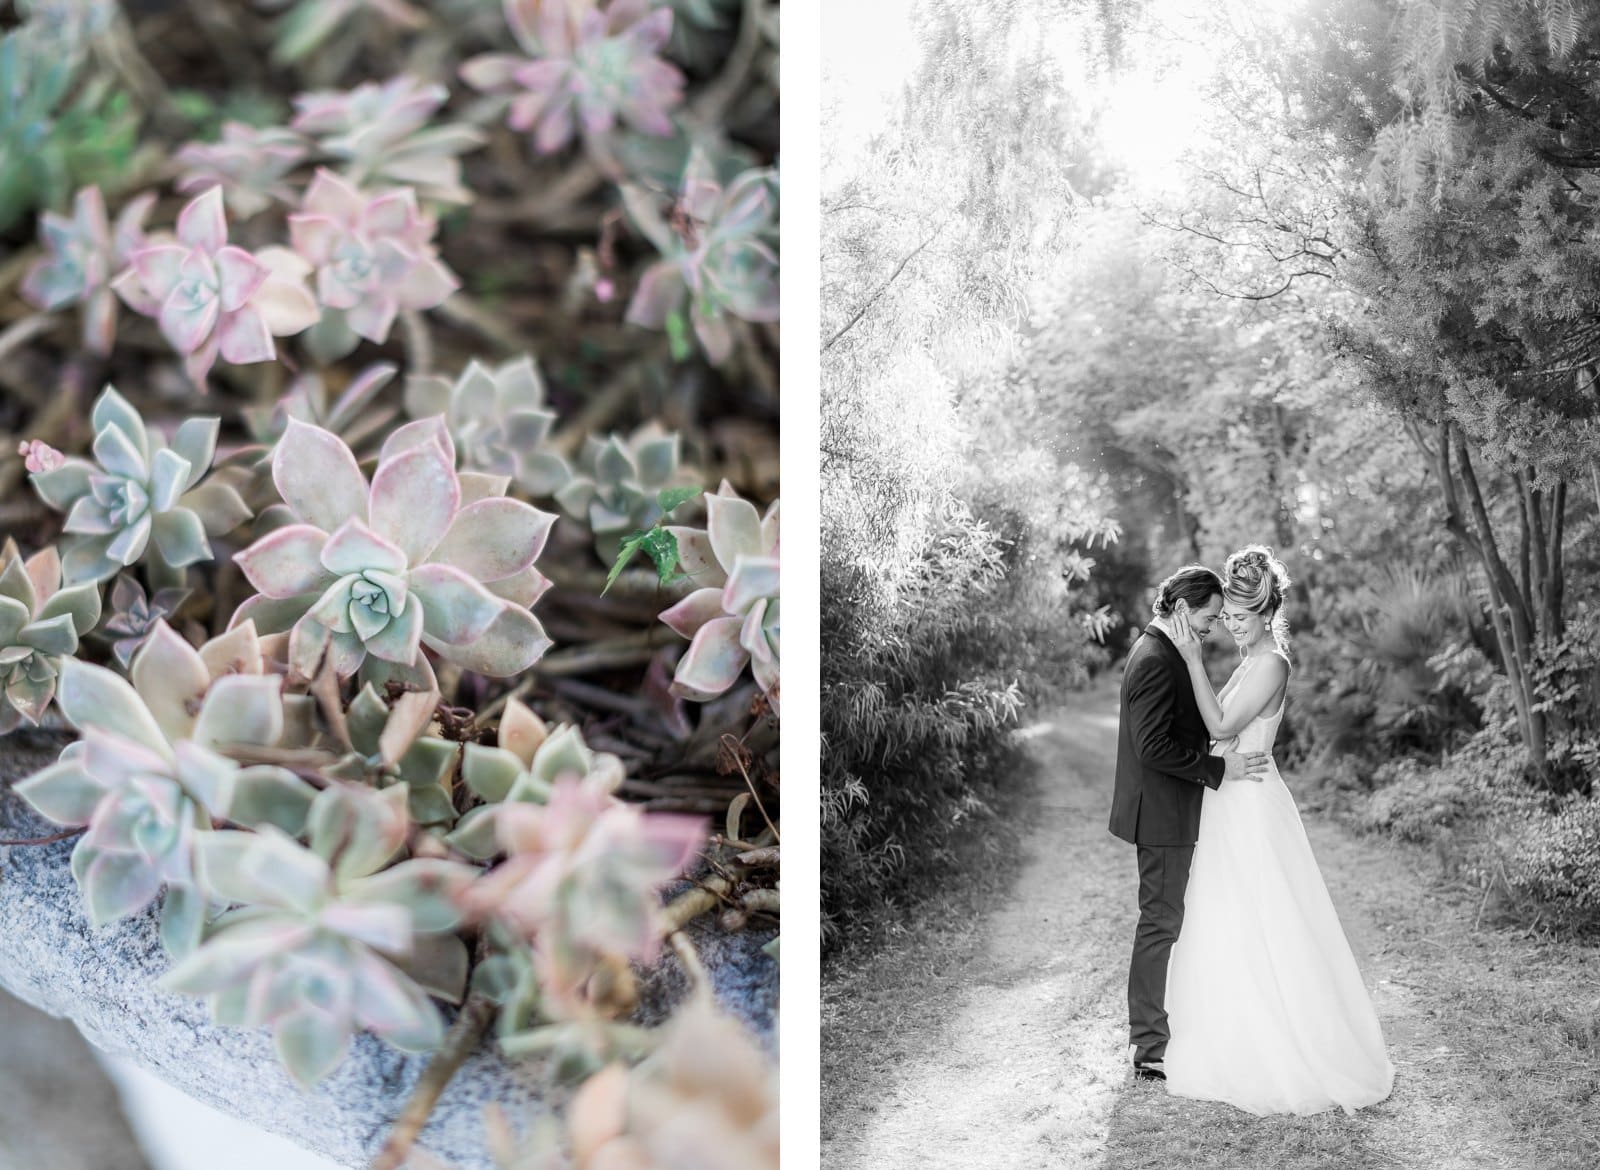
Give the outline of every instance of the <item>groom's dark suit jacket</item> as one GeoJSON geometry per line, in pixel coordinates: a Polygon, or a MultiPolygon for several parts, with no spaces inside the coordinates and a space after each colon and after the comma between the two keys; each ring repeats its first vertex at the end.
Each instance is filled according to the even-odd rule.
{"type": "Polygon", "coordinates": [[[1152,623],[1131,649],[1122,680],[1115,784],[1109,829],[1116,836],[1131,843],[1152,846],[1189,846],[1197,842],[1203,786],[1218,787],[1225,769],[1223,759],[1207,754],[1209,738],[1181,655],[1168,636],[1152,623]]]}

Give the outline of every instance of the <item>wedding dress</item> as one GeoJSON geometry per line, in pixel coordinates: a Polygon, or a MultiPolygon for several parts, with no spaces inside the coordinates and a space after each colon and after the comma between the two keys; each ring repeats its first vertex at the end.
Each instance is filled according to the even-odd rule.
{"type": "MultiPolygon", "coordinates": [[[[1311,850],[1292,795],[1272,762],[1261,782],[1228,782],[1205,793],[1180,934],[1170,956],[1166,996],[1171,1038],[1165,1053],[1166,1086],[1173,1095],[1226,1102],[1253,1114],[1312,1114],[1338,1106],[1349,1112],[1385,1099],[1394,1079],[1377,1016],[1311,850]]],[[[1283,712],[1282,702],[1273,715],[1258,716],[1239,733],[1236,750],[1270,752],[1283,712]]]]}

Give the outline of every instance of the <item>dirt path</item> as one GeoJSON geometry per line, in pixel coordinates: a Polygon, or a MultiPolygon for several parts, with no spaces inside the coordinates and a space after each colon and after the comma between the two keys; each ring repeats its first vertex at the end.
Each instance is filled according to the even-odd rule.
{"type": "Polygon", "coordinates": [[[850,1028],[844,1056],[830,1056],[825,1033],[824,1074],[851,1078],[853,1092],[825,1092],[824,1165],[833,1170],[1078,1167],[1130,1170],[1157,1165],[1229,1168],[1504,1168],[1591,1167],[1600,1163],[1600,1073],[1593,1012],[1552,1018],[1541,1002],[1570,1005],[1594,998],[1592,950],[1548,947],[1504,932],[1474,930],[1475,903],[1439,893],[1415,854],[1308,817],[1307,831],[1378,1009],[1398,1075],[1391,1099],[1361,1113],[1258,1119],[1225,1106],[1169,1098],[1159,1086],[1133,1081],[1127,1071],[1125,978],[1136,912],[1134,851],[1105,831],[1115,745],[1116,707],[1102,692],[1084,707],[1029,730],[1045,778],[1042,799],[1019,824],[1021,871],[1007,896],[941,945],[894,948],[824,983],[824,1023],[850,1028]],[[941,947],[956,956],[948,967],[937,958],[941,947]]]}

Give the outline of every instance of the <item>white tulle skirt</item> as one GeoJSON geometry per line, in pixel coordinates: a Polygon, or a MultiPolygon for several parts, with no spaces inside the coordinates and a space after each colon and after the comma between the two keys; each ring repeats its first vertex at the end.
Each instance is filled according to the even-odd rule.
{"type": "Polygon", "coordinates": [[[1164,1058],[1169,1093],[1225,1102],[1253,1114],[1310,1114],[1342,1106],[1347,1112],[1385,1099],[1392,1089],[1393,1072],[1374,1008],[1319,871],[1293,798],[1274,767],[1261,783],[1229,782],[1205,794],[1180,936],[1171,953],[1166,998],[1171,1036],[1164,1058]]]}

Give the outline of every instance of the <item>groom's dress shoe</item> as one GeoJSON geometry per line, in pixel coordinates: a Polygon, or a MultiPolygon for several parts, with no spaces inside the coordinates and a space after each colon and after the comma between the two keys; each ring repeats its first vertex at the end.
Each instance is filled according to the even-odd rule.
{"type": "Polygon", "coordinates": [[[1135,1062],[1134,1067],[1134,1077],[1138,1079],[1162,1081],[1166,1080],[1163,1062],[1158,1060],[1143,1063],[1135,1062]]]}

